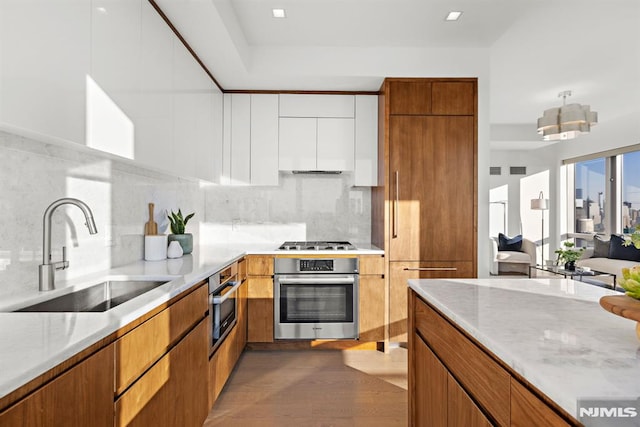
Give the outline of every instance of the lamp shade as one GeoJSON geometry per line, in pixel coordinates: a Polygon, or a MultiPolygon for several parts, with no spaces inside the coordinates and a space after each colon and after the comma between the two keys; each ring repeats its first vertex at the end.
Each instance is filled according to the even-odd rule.
{"type": "Polygon", "coordinates": [[[548,204],[549,200],[547,199],[541,198],[537,198],[535,199],[531,199],[531,209],[534,210],[547,210],[549,209],[548,204]]]}
{"type": "Polygon", "coordinates": [[[543,116],[538,119],[538,133],[542,135],[544,141],[563,140],[572,139],[583,133],[589,133],[591,127],[597,124],[598,120],[597,113],[591,111],[589,105],[573,104],[565,104],[566,97],[571,95],[571,91],[564,91],[559,94],[563,99],[563,106],[556,108],[551,108],[544,111],[543,116]]]}

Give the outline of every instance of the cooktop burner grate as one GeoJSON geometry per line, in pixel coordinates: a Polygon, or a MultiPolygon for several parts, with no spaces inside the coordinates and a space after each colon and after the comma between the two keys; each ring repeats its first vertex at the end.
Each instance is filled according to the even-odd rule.
{"type": "Polygon", "coordinates": [[[318,251],[333,250],[337,251],[348,250],[353,250],[357,248],[348,241],[285,241],[279,248],[279,250],[287,250],[294,251],[299,250],[318,251]]]}

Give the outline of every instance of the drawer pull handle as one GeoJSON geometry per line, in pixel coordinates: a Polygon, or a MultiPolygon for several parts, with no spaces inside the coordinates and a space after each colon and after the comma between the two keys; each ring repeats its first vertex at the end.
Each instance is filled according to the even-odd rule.
{"type": "Polygon", "coordinates": [[[431,267],[411,268],[406,267],[405,266],[404,271],[457,271],[457,267],[431,267]]]}

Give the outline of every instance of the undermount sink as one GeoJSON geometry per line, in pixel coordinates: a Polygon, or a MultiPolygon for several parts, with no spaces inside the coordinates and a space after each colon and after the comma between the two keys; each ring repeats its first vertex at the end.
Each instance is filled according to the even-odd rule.
{"type": "Polygon", "coordinates": [[[153,289],[166,283],[166,281],[154,281],[110,280],[67,294],[39,303],[16,310],[14,312],[104,312],[145,293],[153,289]]]}

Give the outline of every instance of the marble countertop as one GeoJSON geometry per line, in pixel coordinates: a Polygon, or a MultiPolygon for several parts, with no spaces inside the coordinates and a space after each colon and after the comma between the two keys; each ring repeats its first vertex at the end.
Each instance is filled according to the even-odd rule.
{"type": "MultiPolygon", "coordinates": [[[[41,375],[62,362],[183,292],[244,256],[248,254],[261,255],[274,255],[291,254],[291,251],[279,251],[274,244],[254,245],[247,244],[232,246],[207,246],[195,248],[193,253],[180,258],[161,261],[141,261],[58,284],[58,289],[48,292],[19,296],[3,301],[0,306],[0,398],[41,375]],[[33,313],[25,312],[15,313],[11,311],[99,283],[105,280],[161,280],[167,283],[105,312],[95,313],[33,313]]],[[[357,250],[339,252],[354,255],[383,254],[382,250],[370,245],[360,245],[357,250]]],[[[295,251],[300,255],[326,253],[323,251],[295,251]]]]}
{"type": "Polygon", "coordinates": [[[602,296],[620,293],[568,279],[502,279],[465,279],[409,280],[409,286],[419,295],[434,306],[566,411],[578,419],[578,401],[582,399],[623,400],[634,400],[640,397],[640,343],[635,334],[635,322],[622,318],[604,310],[598,302],[602,296]]]}

